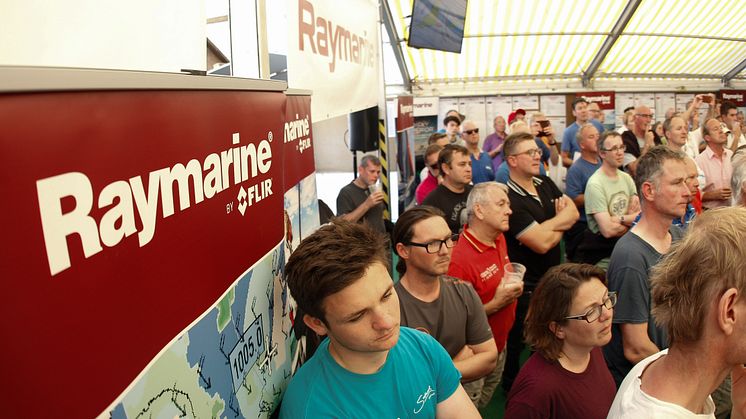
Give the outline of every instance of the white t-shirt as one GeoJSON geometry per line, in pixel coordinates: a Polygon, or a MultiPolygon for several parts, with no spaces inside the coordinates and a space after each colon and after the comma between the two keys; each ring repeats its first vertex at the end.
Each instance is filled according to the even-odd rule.
{"type": "Polygon", "coordinates": [[[696,155],[692,158],[696,158],[697,155],[699,155],[699,148],[700,144],[705,143],[702,134],[702,128],[700,127],[695,130],[688,132],[688,140],[686,146],[687,149],[694,151],[696,150],[696,155]]]}
{"type": "Polygon", "coordinates": [[[667,354],[668,350],[666,349],[643,360],[633,367],[622,383],[610,409],[607,419],[627,418],[631,419],[646,418],[677,419],[682,418],[709,418],[714,419],[715,406],[712,399],[709,395],[705,404],[705,414],[696,414],[678,405],[662,401],[648,395],[641,390],[641,382],[640,377],[647,366],[660,357],[667,354]]]}

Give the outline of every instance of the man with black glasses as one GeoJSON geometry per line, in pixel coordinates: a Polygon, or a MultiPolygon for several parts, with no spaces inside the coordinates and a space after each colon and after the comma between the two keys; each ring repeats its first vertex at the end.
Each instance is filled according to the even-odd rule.
{"type": "MultiPolygon", "coordinates": [[[[497,357],[497,349],[480,299],[471,284],[446,276],[451,259],[451,253],[458,236],[453,235],[439,210],[428,206],[419,206],[406,211],[400,216],[394,228],[392,236],[396,251],[400,259],[397,268],[401,279],[395,286],[399,299],[402,325],[416,329],[431,335],[446,349],[462,376],[462,382],[476,381],[494,370],[497,357]]],[[[475,403],[482,388],[470,395],[475,403]]]]}
{"type": "Polygon", "coordinates": [[[466,120],[462,124],[462,138],[471,158],[472,178],[472,183],[476,185],[483,182],[490,182],[495,180],[495,173],[492,164],[492,160],[487,152],[482,151],[479,146],[480,139],[479,130],[474,121],[466,120]]]}
{"type": "Polygon", "coordinates": [[[509,229],[505,236],[511,262],[523,264],[527,268],[524,278],[524,290],[517,304],[515,321],[508,338],[506,367],[503,376],[503,387],[508,391],[519,369],[519,358],[524,346],[523,341],[523,324],[531,293],[538,284],[541,277],[551,267],[559,264],[561,260],[560,242],[564,232],[571,228],[579,216],[576,206],[571,199],[562,193],[549,177],[539,175],[541,160],[541,150],[530,133],[519,133],[508,136],[504,146],[505,157],[510,173],[508,196],[512,212],[509,222],[509,229]]]}

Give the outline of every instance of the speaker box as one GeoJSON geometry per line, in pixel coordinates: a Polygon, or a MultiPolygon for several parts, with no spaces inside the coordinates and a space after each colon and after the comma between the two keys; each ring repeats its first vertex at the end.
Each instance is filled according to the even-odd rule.
{"type": "Polygon", "coordinates": [[[348,123],[349,127],[350,137],[349,147],[351,151],[357,151],[366,152],[378,150],[378,106],[365,109],[355,112],[349,114],[349,119],[348,123]]]}

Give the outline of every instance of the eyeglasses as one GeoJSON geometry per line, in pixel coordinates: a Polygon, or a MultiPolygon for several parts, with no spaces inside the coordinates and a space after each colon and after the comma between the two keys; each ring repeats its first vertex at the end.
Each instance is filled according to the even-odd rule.
{"type": "Polygon", "coordinates": [[[617,301],[617,296],[616,292],[609,292],[607,297],[601,305],[597,305],[588,310],[585,314],[581,315],[577,315],[565,317],[564,319],[583,320],[587,321],[589,323],[596,321],[601,316],[603,308],[610,310],[614,307],[617,301]]]}
{"type": "Polygon", "coordinates": [[[468,135],[474,134],[479,132],[479,128],[474,128],[476,129],[466,130],[463,132],[468,135]]]}
{"type": "Polygon", "coordinates": [[[432,254],[437,253],[441,250],[443,245],[450,249],[454,247],[456,242],[458,239],[458,234],[455,234],[443,240],[434,240],[427,243],[420,243],[410,242],[406,245],[421,247],[425,248],[426,252],[432,254]]]}
{"type": "Polygon", "coordinates": [[[541,157],[543,153],[541,149],[539,148],[533,148],[535,149],[530,149],[520,153],[515,153],[511,155],[515,156],[524,155],[524,154],[530,156],[528,157],[534,158],[537,154],[540,158],[541,157]]]}
{"type": "Polygon", "coordinates": [[[642,118],[649,118],[651,119],[655,116],[652,114],[636,114],[636,116],[638,116],[642,118]]]}
{"type": "Polygon", "coordinates": [[[618,145],[620,146],[615,146],[608,149],[604,148],[600,149],[603,151],[617,152],[618,151],[624,151],[626,150],[626,146],[624,145],[618,145]]]}
{"type": "Polygon", "coordinates": [[[437,162],[430,165],[428,165],[429,168],[435,170],[436,170],[440,167],[438,167],[438,163],[437,162]]]}

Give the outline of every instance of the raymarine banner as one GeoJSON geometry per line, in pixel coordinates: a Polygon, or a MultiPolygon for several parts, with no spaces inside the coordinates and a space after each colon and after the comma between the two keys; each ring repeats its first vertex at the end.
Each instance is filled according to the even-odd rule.
{"type": "Polygon", "coordinates": [[[311,212],[304,229],[313,228],[315,197],[308,97],[292,103],[292,118],[286,119],[287,97],[280,91],[137,91],[50,92],[0,94],[0,188],[5,196],[0,211],[5,226],[0,264],[4,300],[0,307],[0,333],[3,337],[3,416],[16,417],[266,417],[275,409],[292,371],[292,308],[283,276],[287,215],[283,218],[285,191],[301,183],[309,185],[306,201],[311,212]],[[283,169],[289,146],[307,163],[290,174],[283,169]]]}
{"type": "Polygon", "coordinates": [[[330,0],[288,0],[288,81],[291,88],[308,89],[313,91],[313,120],[317,122],[374,106],[378,103],[380,39],[377,2],[369,0],[351,0],[344,2],[344,7],[340,7],[340,3],[330,0]]]}

